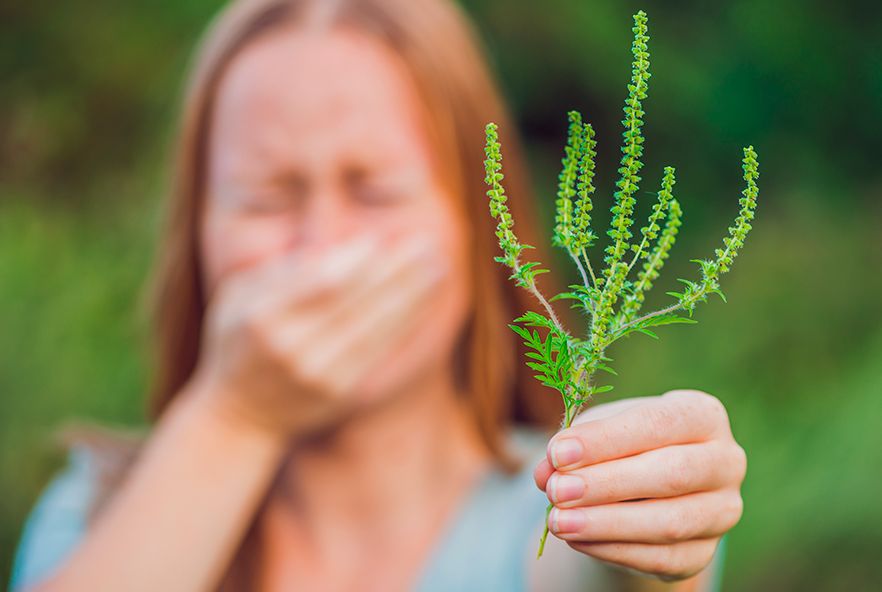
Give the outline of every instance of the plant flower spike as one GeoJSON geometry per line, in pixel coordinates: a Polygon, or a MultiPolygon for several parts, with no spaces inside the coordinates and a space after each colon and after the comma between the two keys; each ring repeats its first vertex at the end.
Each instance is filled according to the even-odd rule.
{"type": "MultiPolygon", "coordinates": [[[[664,167],[657,199],[638,235],[632,232],[644,141],[642,100],[646,98],[650,75],[646,13],[641,11],[634,15],[632,77],[624,107],[622,159],[611,212],[610,243],[604,250],[603,268],[593,267],[587,253],[600,237],[590,229],[595,163],[595,132],[576,110],[569,113],[569,130],[559,180],[552,245],[565,249],[581,274],[582,284],[569,285],[570,291],[547,299],[539,292],[534,278],[545,271],[537,262],[521,262],[522,251],[534,247],[517,241],[504,190],[500,146],[495,122],[486,124],[485,166],[490,212],[498,222],[496,233],[503,255],[493,258],[512,269],[511,279],[536,297],[545,313],[528,311],[508,325],[529,347],[527,366],[536,371],[535,379],[561,394],[565,410],[560,429],[568,428],[583,405],[596,395],[613,389],[594,381],[598,370],[616,375],[605,352],[612,343],[636,331],[657,339],[651,328],[676,323],[694,323],[692,316],[696,304],[707,300],[708,294],[717,294],[725,301],[718,279],[730,269],[750,229],[756,206],[758,169],[757,155],[752,146],[744,148],[743,175],[746,186],[740,199],[740,211],[712,259],[693,260],[700,268],[699,280],[678,279],[684,286],[681,292],[667,292],[675,300],[669,306],[647,313],[641,311],[645,296],[655,283],[675,241],[681,222],[681,206],[674,196],[675,168],[664,167]],[[549,303],[560,298],[576,301],[571,307],[583,309],[590,321],[585,337],[571,335],[561,324],[549,303]],[[535,327],[543,328],[544,340],[535,327]]],[[[548,532],[547,522],[536,555],[541,558],[548,532]]],[[[549,503],[545,521],[552,507],[549,503]]]]}

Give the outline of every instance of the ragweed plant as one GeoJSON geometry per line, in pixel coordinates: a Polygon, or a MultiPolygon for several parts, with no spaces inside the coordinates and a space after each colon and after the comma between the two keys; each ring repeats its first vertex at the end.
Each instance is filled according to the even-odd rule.
{"type": "MultiPolygon", "coordinates": [[[[624,108],[622,155],[608,235],[610,241],[603,251],[603,267],[594,268],[588,254],[600,237],[591,230],[596,148],[595,131],[576,111],[570,111],[568,134],[559,179],[552,245],[565,249],[579,271],[582,283],[568,286],[570,290],[547,300],[537,287],[536,276],[549,271],[536,262],[522,262],[521,255],[533,246],[521,243],[515,235],[503,185],[502,161],[496,123],[486,124],[485,166],[490,212],[498,222],[496,232],[503,255],[493,258],[513,270],[510,279],[534,295],[545,312],[528,311],[508,325],[528,346],[526,365],[537,372],[535,378],[561,395],[564,407],[561,429],[569,427],[580,409],[596,395],[613,389],[597,380],[598,372],[616,374],[606,353],[610,344],[637,331],[657,339],[654,327],[678,323],[692,323],[695,305],[714,293],[726,301],[718,280],[729,271],[750,229],[756,206],[758,169],[757,155],[752,146],[743,149],[743,178],[746,184],[740,199],[740,212],[712,258],[691,260],[700,266],[698,280],[678,279],[684,286],[680,292],[665,293],[675,299],[670,305],[648,313],[642,311],[645,298],[656,282],[674,244],[681,224],[682,209],[674,194],[675,168],[664,167],[657,197],[646,222],[637,235],[632,231],[643,157],[643,101],[646,97],[650,75],[646,13],[641,11],[634,15],[632,75],[624,108]],[[573,300],[572,308],[581,308],[589,320],[585,335],[573,335],[564,328],[549,303],[559,299],[573,300]]],[[[548,532],[546,524],[536,557],[541,557],[548,532]]]]}

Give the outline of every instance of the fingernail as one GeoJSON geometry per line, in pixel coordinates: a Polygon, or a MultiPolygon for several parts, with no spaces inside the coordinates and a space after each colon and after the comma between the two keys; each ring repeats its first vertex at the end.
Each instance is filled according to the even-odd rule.
{"type": "Polygon", "coordinates": [[[550,477],[548,484],[548,493],[551,501],[555,503],[571,501],[581,498],[584,492],[585,487],[582,479],[573,475],[563,475],[555,474],[550,477]]]}
{"type": "Polygon", "coordinates": [[[549,521],[548,526],[551,531],[556,534],[563,534],[581,532],[584,528],[585,522],[584,516],[581,510],[573,509],[561,509],[554,507],[549,514],[549,521]]]}
{"type": "Polygon", "coordinates": [[[552,442],[550,450],[550,455],[553,465],[557,470],[577,462],[581,458],[584,452],[582,444],[579,440],[570,438],[566,438],[552,442]]]}

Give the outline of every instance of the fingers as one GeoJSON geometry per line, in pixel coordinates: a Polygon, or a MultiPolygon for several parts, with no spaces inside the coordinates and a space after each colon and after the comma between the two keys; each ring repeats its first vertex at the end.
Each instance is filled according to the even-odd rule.
{"type": "Polygon", "coordinates": [[[415,316],[421,302],[431,293],[431,289],[440,281],[443,271],[440,267],[421,267],[402,270],[403,275],[398,282],[395,275],[371,287],[372,293],[363,295],[368,305],[364,307],[356,307],[357,313],[350,318],[342,317],[333,325],[323,326],[322,329],[338,335],[334,340],[323,344],[323,348],[297,354],[309,359],[304,362],[318,373],[330,372],[331,379],[338,387],[337,392],[348,392],[357,380],[384,352],[387,345],[411,326],[407,321],[415,316]],[[395,289],[387,294],[386,282],[394,283],[395,289]]]}
{"type": "Polygon", "coordinates": [[[659,397],[646,398],[644,403],[627,407],[617,414],[573,425],[557,433],[550,441],[547,449],[549,462],[557,469],[571,469],[625,457],[669,445],[701,442],[725,433],[730,436],[728,417],[722,403],[713,396],[697,391],[670,391],[659,397]]]}
{"type": "Polygon", "coordinates": [[[419,274],[428,272],[434,275],[442,262],[437,259],[428,259],[432,255],[431,244],[421,239],[414,239],[407,242],[384,255],[368,269],[352,277],[347,286],[333,301],[334,310],[329,313],[327,321],[323,325],[334,324],[344,328],[351,321],[362,317],[364,310],[374,305],[376,301],[389,297],[396,292],[400,292],[406,283],[421,279],[419,274]]]}
{"type": "Polygon", "coordinates": [[[586,542],[628,542],[654,544],[668,544],[696,539],[718,537],[733,527],[740,519],[742,511],[741,495],[735,490],[728,489],[697,493],[679,497],[615,503],[598,506],[562,509],[555,506],[548,515],[548,529],[563,540],[586,542]]]}
{"type": "MultiPolygon", "coordinates": [[[[372,257],[376,257],[378,238],[372,235],[361,234],[347,240],[318,258],[298,250],[282,253],[255,265],[246,267],[222,278],[218,292],[226,294],[223,299],[234,300],[236,308],[244,306],[258,314],[269,314],[282,303],[294,300],[303,300],[304,304],[320,299],[322,295],[334,289],[358,268],[367,264],[372,257]]],[[[210,294],[212,301],[217,297],[210,294]]]]}
{"type": "Polygon", "coordinates": [[[685,578],[696,574],[710,564],[716,551],[719,538],[686,541],[668,545],[658,545],[634,543],[614,543],[606,542],[592,543],[570,542],[570,547],[600,560],[624,566],[644,572],[660,576],[664,579],[671,578],[685,578]]]}
{"type": "MultiPolygon", "coordinates": [[[[617,414],[627,408],[635,406],[643,403],[645,398],[639,397],[635,397],[593,406],[578,414],[573,421],[574,425],[612,416],[617,414]]],[[[555,470],[547,455],[539,463],[534,471],[534,480],[538,488],[544,492],[546,489],[546,482],[555,470]]]]}
{"type": "Polygon", "coordinates": [[[296,347],[327,333],[343,336],[349,329],[350,323],[362,317],[374,306],[376,301],[402,288],[403,284],[411,280],[421,271],[432,266],[426,264],[427,256],[431,253],[429,244],[423,240],[410,240],[383,257],[377,257],[376,261],[352,274],[331,293],[318,294],[324,301],[324,309],[307,316],[300,301],[293,299],[288,303],[287,318],[297,320],[283,329],[279,341],[284,345],[290,344],[296,347]]]}
{"type": "Polygon", "coordinates": [[[400,340],[405,334],[414,329],[414,321],[425,308],[420,306],[431,294],[444,276],[444,270],[438,267],[424,270],[415,282],[399,290],[391,297],[377,306],[376,313],[362,319],[363,322],[353,326],[346,338],[338,341],[335,353],[328,354],[336,359],[348,361],[338,376],[339,392],[351,392],[355,385],[364,380],[367,374],[389,350],[392,344],[400,340]]]}
{"type": "Polygon", "coordinates": [[[359,271],[375,265],[377,261],[382,261],[377,237],[370,235],[359,235],[337,246],[320,257],[298,251],[279,256],[256,269],[249,279],[252,283],[251,295],[259,310],[273,311],[293,303],[302,309],[310,305],[323,302],[330,295],[355,277],[361,277],[359,271]]]}
{"type": "MultiPolygon", "coordinates": [[[[644,498],[664,498],[721,488],[734,483],[740,483],[744,473],[743,451],[734,442],[714,442],[699,444],[675,445],[616,460],[604,462],[564,472],[554,472],[546,477],[547,483],[545,489],[550,501],[562,508],[599,505],[644,498]]],[[[548,470],[554,470],[547,463],[548,470]]]]}
{"type": "Polygon", "coordinates": [[[541,460],[534,470],[534,475],[533,473],[534,480],[538,488],[544,492],[547,488],[547,482],[549,478],[555,470],[551,463],[546,457],[541,460]]]}

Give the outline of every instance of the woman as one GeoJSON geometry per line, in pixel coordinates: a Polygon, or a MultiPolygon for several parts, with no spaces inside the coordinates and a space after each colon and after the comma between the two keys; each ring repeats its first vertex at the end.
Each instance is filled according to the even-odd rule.
{"type": "MultiPolygon", "coordinates": [[[[665,579],[685,590],[709,586],[711,562],[720,537],[740,519],[744,453],[732,437],[724,407],[710,395],[688,390],[598,406],[547,441],[561,409],[524,369],[506,321],[534,305],[493,259],[497,248],[481,182],[483,124],[495,120],[509,134],[512,128],[469,29],[456,7],[443,0],[248,0],[234,3],[213,26],[198,56],[185,103],[171,211],[155,276],[154,311],[157,351],[151,410],[156,423],[142,445],[128,451],[123,443],[74,447],[69,468],[48,488],[31,516],[18,553],[14,587],[42,590],[572,590],[665,579]],[[556,504],[547,522],[553,531],[542,560],[533,559],[548,498],[556,504]]],[[[504,138],[511,208],[525,243],[544,244],[530,225],[531,211],[515,136],[504,138]]]]}

